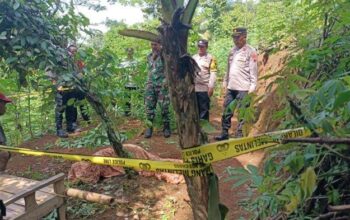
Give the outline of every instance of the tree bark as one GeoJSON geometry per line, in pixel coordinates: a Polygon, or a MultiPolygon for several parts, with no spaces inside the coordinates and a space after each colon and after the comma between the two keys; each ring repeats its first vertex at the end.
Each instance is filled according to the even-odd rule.
{"type": "Polygon", "coordinates": [[[97,114],[98,114],[102,121],[105,126],[108,138],[111,144],[116,155],[120,157],[127,158],[128,154],[123,150],[123,146],[121,142],[117,137],[115,131],[113,127],[113,124],[110,119],[104,106],[104,105],[99,97],[95,95],[92,91],[89,90],[85,83],[80,80],[77,78],[75,78],[76,85],[77,85],[79,90],[85,94],[87,100],[91,105],[97,114]]]}
{"type": "MultiPolygon", "coordinates": [[[[163,24],[159,29],[162,36],[163,56],[165,63],[165,70],[167,77],[171,99],[176,115],[180,146],[183,149],[194,147],[205,143],[206,141],[202,133],[200,128],[197,104],[194,83],[194,74],[193,67],[196,63],[192,63],[191,59],[187,54],[187,45],[188,29],[180,23],[180,11],[179,10],[174,13],[172,24],[163,24]]],[[[187,188],[191,201],[194,219],[208,219],[208,202],[209,180],[208,176],[201,176],[199,177],[185,177],[187,188]]]]}

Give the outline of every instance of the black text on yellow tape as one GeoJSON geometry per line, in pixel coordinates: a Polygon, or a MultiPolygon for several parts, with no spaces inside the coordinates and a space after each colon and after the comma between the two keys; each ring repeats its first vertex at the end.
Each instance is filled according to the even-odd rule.
{"type": "Polygon", "coordinates": [[[298,128],[296,129],[284,130],[275,132],[267,133],[255,136],[234,139],[230,139],[226,141],[222,141],[208,144],[193,148],[184,150],[182,152],[182,157],[186,163],[200,163],[209,164],[213,162],[223,160],[250,152],[269,147],[279,144],[283,139],[287,138],[304,137],[312,135],[309,130],[302,128],[298,128]]]}
{"type": "Polygon", "coordinates": [[[52,157],[58,159],[62,159],[76,161],[85,161],[90,162],[95,164],[116,166],[127,167],[132,168],[136,170],[151,171],[156,172],[165,172],[178,174],[182,174],[188,176],[203,176],[212,173],[212,169],[210,165],[204,165],[185,163],[178,163],[166,161],[156,161],[137,159],[122,158],[106,157],[98,156],[76,155],[70,154],[58,153],[39,151],[23,148],[19,148],[4,146],[0,145],[0,150],[34,156],[47,156],[52,157]]]}

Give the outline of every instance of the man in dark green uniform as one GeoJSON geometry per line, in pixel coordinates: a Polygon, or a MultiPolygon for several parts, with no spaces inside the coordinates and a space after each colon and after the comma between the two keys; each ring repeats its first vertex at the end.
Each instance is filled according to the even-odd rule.
{"type": "MultiPolygon", "coordinates": [[[[169,108],[170,100],[168,90],[168,86],[165,75],[164,70],[164,62],[161,56],[161,45],[159,41],[157,42],[152,42],[151,45],[152,52],[147,56],[148,64],[148,69],[149,71],[145,94],[145,100],[147,120],[153,123],[156,111],[157,102],[159,103],[161,110],[162,117],[164,126],[163,131],[164,137],[168,138],[171,134],[170,125],[169,108]]],[[[151,125],[146,129],[145,134],[145,138],[151,138],[153,131],[153,126],[151,125]]]]}
{"type": "MultiPolygon", "coordinates": [[[[9,152],[5,151],[0,151],[0,172],[5,171],[7,164],[7,163],[11,156],[9,152]]],[[[4,95],[5,94],[0,93],[0,116],[5,114],[6,110],[6,104],[12,102],[9,98],[4,95]]],[[[2,127],[0,123],[0,145],[6,145],[6,137],[2,127]]]]}

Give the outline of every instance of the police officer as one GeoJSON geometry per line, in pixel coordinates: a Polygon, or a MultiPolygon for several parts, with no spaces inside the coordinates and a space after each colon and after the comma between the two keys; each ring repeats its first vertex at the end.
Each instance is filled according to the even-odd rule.
{"type": "MultiPolygon", "coordinates": [[[[257,54],[255,49],[246,43],[247,33],[247,29],[243,27],[233,28],[233,33],[232,35],[235,46],[231,50],[229,54],[228,61],[228,66],[226,74],[223,81],[223,87],[227,89],[224,104],[224,111],[222,117],[222,131],[220,135],[215,137],[217,141],[228,139],[229,137],[228,131],[231,126],[231,118],[232,118],[234,109],[230,108],[230,104],[237,99],[238,105],[240,108],[240,102],[247,94],[255,91],[257,83],[257,76],[258,72],[257,65],[257,54]]],[[[244,123],[243,120],[240,120],[236,133],[236,137],[242,137],[243,135],[242,128],[244,123]]]]}
{"type": "MultiPolygon", "coordinates": [[[[161,113],[163,121],[163,135],[167,138],[171,136],[169,111],[170,97],[169,99],[168,87],[164,71],[164,62],[161,55],[161,47],[160,40],[156,42],[152,42],[151,45],[152,52],[147,56],[148,64],[148,71],[149,69],[148,79],[146,85],[145,97],[146,117],[152,124],[154,119],[156,111],[157,101],[159,104],[161,109],[161,113]]],[[[153,127],[151,124],[146,130],[144,136],[146,138],[151,138],[153,131],[153,127]]]]}
{"type": "Polygon", "coordinates": [[[210,97],[213,95],[216,78],[217,70],[217,63],[215,58],[211,54],[207,53],[208,45],[208,40],[200,39],[197,44],[198,48],[198,54],[194,55],[193,58],[196,62],[200,68],[200,72],[195,76],[195,90],[197,99],[199,114],[200,119],[209,121],[210,97]]]}
{"type": "MultiPolygon", "coordinates": [[[[5,171],[7,164],[7,163],[11,156],[9,152],[4,151],[0,151],[0,172],[5,171]]],[[[0,93],[0,116],[5,114],[6,110],[6,104],[10,103],[13,101],[7,97],[2,93],[0,93]]],[[[3,129],[0,123],[0,145],[6,145],[6,137],[3,129]]]]}

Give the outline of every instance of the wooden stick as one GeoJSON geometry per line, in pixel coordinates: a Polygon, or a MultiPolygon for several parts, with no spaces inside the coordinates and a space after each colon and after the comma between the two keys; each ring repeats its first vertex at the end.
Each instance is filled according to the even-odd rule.
{"type": "Polygon", "coordinates": [[[302,143],[311,143],[328,144],[350,144],[350,138],[328,138],[320,137],[317,137],[313,138],[288,138],[283,140],[283,143],[299,142],[302,143]]]}
{"type": "Polygon", "coordinates": [[[98,203],[111,205],[112,204],[115,202],[115,198],[110,196],[105,195],[91,192],[81,190],[72,188],[70,188],[66,190],[66,195],[69,197],[77,198],[82,199],[87,201],[92,202],[98,203]]]}
{"type": "Polygon", "coordinates": [[[349,204],[347,205],[343,205],[333,206],[329,205],[328,208],[330,211],[337,212],[346,211],[350,211],[350,206],[349,204]]]}

